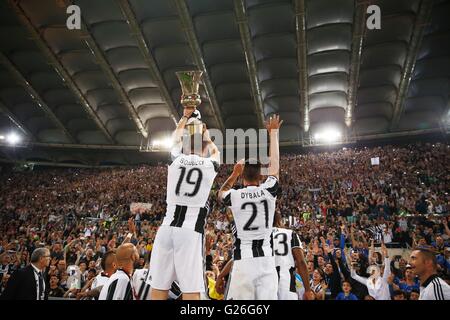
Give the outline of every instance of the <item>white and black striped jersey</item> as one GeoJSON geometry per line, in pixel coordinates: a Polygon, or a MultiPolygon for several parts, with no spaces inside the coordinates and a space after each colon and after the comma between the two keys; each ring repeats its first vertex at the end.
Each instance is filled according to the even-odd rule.
{"type": "Polygon", "coordinates": [[[275,260],[276,266],[282,268],[286,269],[295,268],[295,260],[292,251],[293,248],[299,248],[303,249],[301,242],[297,234],[293,230],[281,228],[273,228],[273,247],[275,256],[275,260]]]}
{"type": "Polygon", "coordinates": [[[266,256],[273,256],[272,243],[272,228],[273,224],[278,186],[278,182],[277,178],[273,176],[269,176],[264,183],[259,186],[250,186],[240,189],[227,191],[222,194],[224,204],[230,207],[233,215],[234,221],[232,228],[234,236],[234,246],[233,259],[236,260],[247,258],[266,256]]]}
{"type": "Polygon", "coordinates": [[[103,287],[100,293],[99,300],[133,300],[133,292],[131,280],[129,276],[122,270],[118,269],[109,279],[107,283],[103,287]]]}
{"type": "MultiPolygon", "coordinates": [[[[133,288],[135,288],[136,296],[135,298],[139,300],[151,300],[151,275],[148,273],[148,269],[137,269],[134,273],[132,279],[133,288]]],[[[182,294],[177,282],[173,282],[171,287],[169,291],[168,300],[177,300],[182,294]]]]}
{"type": "Polygon", "coordinates": [[[150,283],[151,277],[149,274],[148,269],[138,269],[134,271],[132,278],[132,282],[133,286],[135,289],[137,297],[136,298],[140,300],[151,300],[151,288],[150,283]]]}
{"type": "Polygon", "coordinates": [[[217,173],[218,167],[218,163],[211,158],[205,158],[195,155],[182,155],[177,156],[168,169],[167,196],[166,200],[167,204],[167,211],[164,219],[162,225],[191,229],[201,233],[203,233],[204,226],[208,209],[207,203],[211,188],[217,173]]]}
{"type": "Polygon", "coordinates": [[[104,286],[108,281],[109,279],[109,277],[102,272],[95,277],[93,282],[91,286],[91,290],[95,289],[95,288],[104,286]]]}
{"type": "Polygon", "coordinates": [[[421,283],[419,300],[450,300],[450,286],[443,280],[436,275],[433,275],[427,279],[422,285],[421,283]]]}
{"type": "Polygon", "coordinates": [[[283,290],[287,290],[296,294],[295,265],[295,260],[292,251],[295,248],[302,248],[302,245],[298,236],[293,230],[281,228],[273,228],[273,247],[275,258],[275,263],[279,281],[279,291],[281,288],[280,278],[282,283],[286,286],[283,290]]]}

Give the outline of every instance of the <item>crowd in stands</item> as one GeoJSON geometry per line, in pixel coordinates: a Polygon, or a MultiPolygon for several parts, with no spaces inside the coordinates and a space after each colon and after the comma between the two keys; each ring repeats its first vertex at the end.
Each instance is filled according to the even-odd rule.
{"type": "MultiPolygon", "coordinates": [[[[278,196],[277,209],[287,226],[296,230],[302,242],[316,299],[358,300],[367,299],[417,299],[420,284],[412,272],[405,256],[388,256],[388,251],[396,247],[406,249],[421,246],[428,247],[436,253],[439,275],[446,281],[450,281],[450,145],[439,143],[418,144],[403,146],[387,146],[371,148],[342,148],[336,151],[285,155],[281,156],[280,185],[282,190],[278,196]],[[384,290],[375,289],[368,283],[367,278],[379,271],[384,290]],[[372,165],[371,159],[379,157],[379,165],[372,165]]],[[[95,169],[39,168],[31,172],[0,172],[0,295],[14,271],[28,265],[31,253],[36,248],[45,246],[50,249],[51,259],[48,274],[51,297],[76,297],[89,288],[97,274],[101,272],[101,259],[107,252],[115,250],[125,239],[130,230],[135,235],[131,240],[137,247],[140,256],[139,267],[143,268],[150,261],[153,241],[165,211],[167,164],[155,166],[95,169]],[[144,212],[130,212],[130,203],[150,203],[152,208],[144,212]]],[[[217,200],[216,192],[232,170],[231,165],[222,165],[210,196],[211,203],[205,231],[207,272],[210,299],[223,299],[223,292],[215,287],[216,278],[232,255],[233,240],[227,211],[217,200]]]]}

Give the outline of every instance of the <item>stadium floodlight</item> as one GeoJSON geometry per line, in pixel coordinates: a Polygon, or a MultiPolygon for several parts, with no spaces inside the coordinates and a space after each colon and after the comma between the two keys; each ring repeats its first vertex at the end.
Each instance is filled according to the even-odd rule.
{"type": "Polygon", "coordinates": [[[173,142],[172,138],[168,137],[167,138],[159,139],[161,140],[157,139],[153,140],[152,145],[153,148],[160,149],[169,149],[173,146],[173,142]]]}
{"type": "Polygon", "coordinates": [[[18,144],[20,142],[21,138],[20,136],[13,132],[6,136],[6,139],[9,144],[14,145],[18,144]]]}
{"type": "Polygon", "coordinates": [[[153,139],[152,146],[152,147],[157,148],[159,148],[161,144],[161,141],[156,139],[154,141],[153,139]]]}
{"type": "Polygon", "coordinates": [[[314,137],[315,140],[318,141],[329,143],[335,142],[339,140],[342,136],[342,134],[339,130],[329,128],[331,129],[326,129],[315,134],[314,137]]]}
{"type": "Polygon", "coordinates": [[[169,137],[168,137],[164,139],[163,138],[162,144],[164,148],[170,149],[173,145],[173,139],[169,137]]]}

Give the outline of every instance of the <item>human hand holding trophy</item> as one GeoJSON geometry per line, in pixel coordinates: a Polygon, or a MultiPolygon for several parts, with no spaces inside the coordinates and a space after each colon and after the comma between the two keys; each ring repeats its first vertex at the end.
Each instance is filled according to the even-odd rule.
{"type": "Polygon", "coordinates": [[[175,73],[181,85],[182,93],[180,102],[184,108],[183,112],[183,116],[187,118],[186,129],[188,129],[190,134],[199,133],[203,133],[203,124],[201,120],[201,115],[197,108],[201,103],[201,98],[199,92],[199,87],[203,71],[180,71],[175,73]]]}

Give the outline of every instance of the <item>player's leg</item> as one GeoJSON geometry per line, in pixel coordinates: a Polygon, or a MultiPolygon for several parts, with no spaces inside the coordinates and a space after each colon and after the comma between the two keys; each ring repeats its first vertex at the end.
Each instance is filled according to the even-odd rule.
{"type": "Polygon", "coordinates": [[[255,268],[260,276],[257,281],[256,290],[256,300],[278,300],[278,276],[276,270],[274,257],[259,257],[254,259],[257,263],[256,262],[255,268]]]}
{"type": "Polygon", "coordinates": [[[205,292],[205,284],[203,262],[203,235],[192,230],[180,228],[174,228],[174,256],[176,276],[182,293],[183,300],[200,300],[200,293],[205,292]]]}
{"type": "Polygon", "coordinates": [[[295,280],[295,275],[293,278],[293,275],[289,270],[285,269],[281,269],[280,274],[280,280],[278,286],[278,300],[298,300],[298,296],[296,291],[295,280]]]}
{"type": "Polygon", "coordinates": [[[255,300],[255,279],[258,275],[254,268],[253,263],[252,263],[254,259],[245,259],[234,261],[232,269],[230,275],[228,288],[226,296],[226,300],[255,300]]]}
{"type": "Polygon", "coordinates": [[[167,300],[170,287],[175,278],[175,272],[173,256],[173,250],[172,231],[173,227],[161,226],[156,235],[151,257],[151,266],[150,270],[151,276],[151,288],[152,286],[151,297],[152,300],[167,300]]]}

